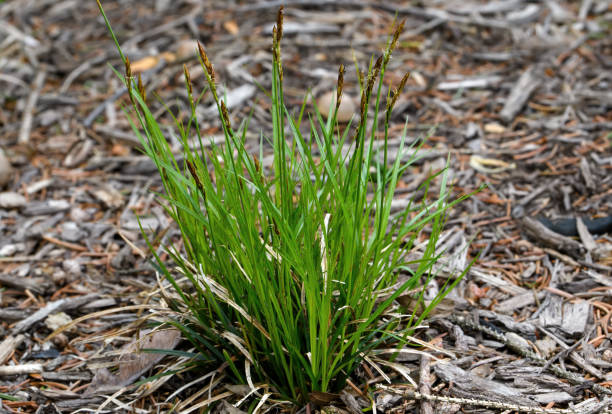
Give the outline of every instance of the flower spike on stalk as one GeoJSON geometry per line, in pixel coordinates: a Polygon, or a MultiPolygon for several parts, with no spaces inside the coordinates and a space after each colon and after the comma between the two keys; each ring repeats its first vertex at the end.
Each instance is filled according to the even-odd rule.
{"type": "Polygon", "coordinates": [[[146,91],[143,84],[140,72],[138,75],[138,83],[137,81],[138,90],[144,102],[145,100],[146,102],[146,91]]]}
{"type": "Polygon", "coordinates": [[[183,63],[183,68],[185,80],[187,87],[189,96],[191,97],[193,93],[192,85],[190,75],[186,65],[184,64],[183,63]]]}
{"type": "Polygon", "coordinates": [[[273,45],[272,49],[274,61],[277,66],[278,71],[279,79],[282,85],[283,77],[283,71],[281,59],[280,44],[282,38],[283,30],[283,12],[284,6],[281,5],[278,11],[276,24],[273,28],[273,45]]]}
{"type": "MultiPolygon", "coordinates": [[[[273,58],[279,74],[279,79],[282,84],[283,77],[283,72],[281,58],[280,50],[279,33],[277,26],[273,26],[273,46],[272,48],[273,58]]],[[[282,28],[281,31],[282,34],[282,28]]]]}
{"type": "Polygon", "coordinates": [[[392,99],[388,102],[387,107],[387,112],[390,112],[393,108],[399,96],[402,92],[406,84],[408,79],[410,76],[410,72],[407,72],[403,77],[400,82],[400,83],[396,89],[394,89],[392,99]]]}
{"type": "Polygon", "coordinates": [[[216,80],[215,72],[213,66],[210,61],[203,47],[198,40],[198,49],[200,57],[208,74],[209,78],[209,85],[214,96],[217,100],[216,88],[215,84],[216,80]]]}
{"type": "Polygon", "coordinates": [[[383,62],[383,55],[380,55],[376,61],[371,71],[367,77],[367,84],[362,92],[361,99],[361,119],[363,120],[366,111],[366,107],[371,95],[375,81],[378,76],[380,72],[381,66],[383,62]]]}
{"type": "Polygon", "coordinates": [[[253,155],[253,160],[256,172],[260,173],[261,175],[261,165],[257,156],[255,155],[253,155]]]}
{"type": "Polygon", "coordinates": [[[368,85],[367,87],[368,91],[368,95],[371,95],[371,93],[373,89],[374,84],[380,73],[381,68],[383,64],[383,55],[379,56],[373,68],[373,73],[369,80],[368,81],[368,85]]]}
{"type": "Polygon", "coordinates": [[[276,25],[277,29],[277,35],[276,40],[279,45],[282,37],[283,31],[283,12],[284,6],[280,5],[277,15],[277,21],[276,25]]]}
{"type": "Polygon", "coordinates": [[[204,199],[205,199],[206,195],[205,190],[199,177],[197,173],[197,171],[193,163],[189,160],[186,161],[189,170],[196,184],[196,186],[201,193],[204,199]]]}
{"type": "Polygon", "coordinates": [[[392,53],[395,48],[396,47],[399,36],[403,30],[406,21],[404,18],[396,28],[393,34],[393,36],[388,48],[385,54],[385,62],[384,60],[385,67],[388,62],[392,53]]]}
{"type": "Polygon", "coordinates": [[[344,79],[344,73],[345,69],[343,64],[341,64],[338,71],[337,89],[336,110],[337,112],[339,110],[342,95],[344,79]]]}
{"type": "Polygon", "coordinates": [[[221,109],[223,118],[227,131],[231,133],[232,129],[230,120],[228,110],[224,101],[222,99],[221,104],[221,109]]]}
{"type": "Polygon", "coordinates": [[[128,90],[128,94],[131,102],[134,104],[134,100],[132,94],[132,76],[131,65],[128,57],[126,56],[124,61],[125,67],[125,78],[126,86],[128,90]]]}

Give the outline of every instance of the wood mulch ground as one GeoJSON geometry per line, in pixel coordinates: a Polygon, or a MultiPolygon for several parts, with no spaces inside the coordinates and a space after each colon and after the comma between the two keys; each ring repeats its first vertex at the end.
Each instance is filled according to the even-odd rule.
{"type": "MultiPolygon", "coordinates": [[[[391,367],[380,357],[362,366],[328,412],[357,412],[374,405],[376,412],[517,412],[516,404],[537,412],[603,412],[612,402],[612,4],[608,1],[435,1],[313,0],[259,1],[181,0],[107,1],[102,2],[135,72],[141,72],[150,97],[157,93],[175,113],[187,109],[181,64],[188,66],[196,89],[203,90],[204,79],[194,54],[194,38],[204,43],[226,92],[232,119],[238,122],[253,112],[247,144],[257,149],[260,131],[270,131],[269,101],[257,85],[270,86],[270,34],[279,4],[285,4],[284,53],[286,92],[292,110],[298,107],[309,88],[315,97],[333,89],[339,63],[350,68],[354,58],[362,65],[383,49],[394,16],[407,21],[386,78],[396,86],[406,70],[412,74],[397,106],[391,131],[398,137],[406,120],[410,141],[431,132],[425,155],[403,179],[395,207],[400,208],[417,195],[427,175],[442,168],[449,153],[455,194],[471,192],[485,182],[489,187],[452,210],[441,246],[447,250],[439,268],[438,285],[481,253],[460,286],[417,334],[427,354],[405,353],[391,367]]],[[[151,337],[142,332],[145,318],[160,315],[158,285],[136,217],[140,217],[159,250],[181,237],[151,193],[161,186],[154,164],[139,153],[139,145],[121,108],[129,103],[124,90],[107,63],[123,68],[93,0],[8,0],[0,3],[0,413],[113,412],[191,412],[213,404],[214,410],[233,413],[255,407],[253,395],[236,408],[246,389],[225,385],[222,372],[177,374],[139,385],[138,380],[179,366],[181,358],[136,353],[138,346],[189,349],[171,332],[151,337]]],[[[219,137],[219,124],[206,96],[198,109],[205,135],[219,137]]],[[[179,150],[172,120],[153,97],[151,103],[167,129],[167,138],[179,150]]],[[[355,72],[347,69],[345,92],[356,100],[358,88],[355,72]]],[[[290,409],[267,401],[261,408],[290,409]]]]}

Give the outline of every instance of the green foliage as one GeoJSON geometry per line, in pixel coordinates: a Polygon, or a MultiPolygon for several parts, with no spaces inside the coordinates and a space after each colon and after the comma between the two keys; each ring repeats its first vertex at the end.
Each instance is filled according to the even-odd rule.
{"type": "MultiPolygon", "coordinates": [[[[155,162],[163,181],[167,211],[181,229],[184,253],[173,247],[168,250],[179,271],[174,272],[156,255],[157,265],[181,299],[168,301],[183,317],[172,322],[200,353],[228,366],[236,381],[246,382],[245,371],[286,399],[299,403],[308,401],[311,393],[337,391],[367,354],[377,346],[404,346],[406,337],[426,316],[432,305],[421,313],[399,308],[395,300],[410,289],[420,288],[416,300],[422,302],[422,292],[433,276],[431,270],[439,255],[435,248],[448,208],[460,200],[449,203],[446,170],[438,177],[441,183],[437,201],[414,204],[394,215],[390,208],[399,178],[417,155],[402,163],[406,149],[402,138],[399,153],[393,162],[388,162],[388,128],[391,111],[407,79],[407,75],[382,106],[384,72],[403,25],[396,26],[383,55],[370,62],[366,75],[361,77],[361,102],[357,128],[341,130],[335,119],[342,96],[344,68],[339,69],[337,103],[325,121],[317,109],[307,120],[302,118],[306,104],[295,118],[284,105],[280,40],[282,36],[282,8],[274,30],[271,97],[272,136],[267,138],[272,144],[274,159],[272,169],[266,173],[257,158],[244,148],[248,119],[237,128],[232,125],[225,104],[217,92],[215,72],[203,48],[198,49],[210,91],[217,106],[225,140],[222,145],[204,145],[195,111],[197,103],[186,67],[185,80],[192,112],[187,123],[175,121],[183,144],[183,161],[177,160],[146,103],[142,85],[132,79],[127,57],[125,78],[135,115],[134,132],[138,134],[147,155],[155,162]],[[429,240],[423,257],[416,263],[407,263],[405,257],[424,228],[428,225],[429,240]],[[382,145],[374,146],[380,120],[385,138],[382,145]],[[309,122],[309,136],[301,135],[300,122],[309,122]],[[407,281],[398,284],[399,271],[411,273],[407,281]],[[188,139],[197,136],[197,148],[192,148],[188,139]],[[178,283],[184,277],[189,283],[178,283]]],[[[460,278],[445,287],[433,303],[442,299],[460,278]]]]}

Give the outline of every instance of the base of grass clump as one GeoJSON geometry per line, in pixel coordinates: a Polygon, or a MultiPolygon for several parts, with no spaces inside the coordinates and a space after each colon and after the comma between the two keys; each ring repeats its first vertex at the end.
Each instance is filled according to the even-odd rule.
{"type": "Polygon", "coordinates": [[[435,248],[448,208],[460,200],[448,202],[447,171],[439,173],[440,191],[436,201],[415,203],[399,213],[391,214],[391,204],[399,178],[419,155],[403,163],[405,133],[395,160],[388,163],[387,150],[389,120],[394,105],[408,78],[407,73],[393,92],[383,96],[383,77],[403,24],[394,27],[384,54],[370,61],[366,74],[359,71],[361,100],[354,136],[348,136],[349,127],[342,134],[335,118],[342,98],[344,67],[339,67],[336,102],[325,122],[318,110],[307,118],[294,118],[284,104],[281,47],[283,16],[281,7],[273,32],[271,102],[273,166],[265,173],[257,158],[245,150],[246,120],[237,128],[231,123],[226,106],[217,91],[215,71],[201,44],[198,48],[208,87],[217,106],[225,142],[206,151],[195,114],[197,104],[187,68],[184,74],[191,110],[188,123],[176,122],[183,143],[184,163],[178,163],[145,101],[144,87],[132,79],[129,60],[119,51],[126,65],[124,80],[133,104],[134,127],[148,156],[154,161],[162,177],[166,210],[182,230],[184,252],[174,247],[167,249],[180,271],[174,272],[154,253],[160,271],[175,288],[174,298],[165,298],[180,317],[170,321],[206,360],[225,365],[234,382],[254,384],[277,397],[300,404],[343,388],[346,380],[375,347],[402,347],[410,334],[459,279],[443,288],[429,306],[423,307],[423,292],[432,277],[431,270],[439,255],[435,248]],[[426,225],[430,236],[423,257],[408,264],[406,256],[426,225]],[[423,312],[400,308],[396,298],[416,289],[415,301],[423,312]],[[200,142],[200,151],[192,150],[187,143],[193,134],[200,142]],[[374,146],[375,131],[384,130],[383,145],[374,146]],[[300,131],[300,123],[309,122],[311,132],[305,137],[300,131]],[[411,276],[398,284],[400,271],[411,276]],[[176,279],[183,276],[189,281],[187,287],[176,279]],[[347,156],[342,147],[351,147],[347,156]]]}

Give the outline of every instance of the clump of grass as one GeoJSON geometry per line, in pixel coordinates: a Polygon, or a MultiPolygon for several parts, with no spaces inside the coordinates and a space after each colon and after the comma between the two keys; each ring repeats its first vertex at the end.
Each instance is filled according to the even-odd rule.
{"type": "Polygon", "coordinates": [[[174,272],[153,252],[160,270],[175,289],[181,301],[168,301],[183,317],[172,322],[201,354],[227,365],[238,383],[250,381],[248,375],[285,399],[304,404],[314,393],[338,391],[368,352],[381,345],[404,346],[406,337],[460,279],[445,286],[430,306],[424,306],[422,312],[397,307],[396,298],[418,287],[417,302],[423,302],[423,291],[433,276],[430,272],[439,255],[435,248],[448,208],[460,200],[449,202],[446,170],[440,174],[440,190],[436,201],[415,203],[397,214],[391,214],[391,203],[400,177],[417,158],[416,154],[403,163],[405,131],[402,136],[399,154],[391,164],[387,162],[390,114],[407,80],[407,74],[383,103],[383,77],[403,24],[395,25],[383,55],[370,62],[360,84],[361,102],[356,127],[340,130],[336,118],[344,84],[344,67],[338,73],[336,104],[325,121],[317,109],[309,118],[303,118],[305,103],[296,118],[284,104],[281,53],[283,18],[281,7],[273,32],[271,101],[273,166],[266,172],[257,157],[244,148],[248,119],[235,126],[217,89],[217,75],[202,45],[198,48],[209,91],[216,104],[225,139],[224,144],[205,146],[196,115],[198,101],[186,66],[183,71],[191,110],[187,123],[175,122],[183,144],[184,163],[178,162],[146,103],[143,85],[131,78],[129,60],[120,52],[126,66],[125,80],[137,122],[133,125],[147,154],[155,163],[163,181],[166,210],[181,229],[184,253],[172,246],[168,251],[180,271],[174,272]],[[406,263],[405,255],[427,225],[430,237],[424,254],[417,263],[406,263]],[[384,143],[375,149],[375,131],[384,129],[384,143]],[[300,123],[309,122],[309,136],[302,135],[300,123]],[[200,149],[190,148],[189,137],[196,136],[200,149]],[[404,283],[397,283],[400,271],[411,275],[404,283]],[[189,288],[176,282],[179,276],[189,279],[189,288]],[[344,146],[351,146],[347,156],[344,146]]]}

